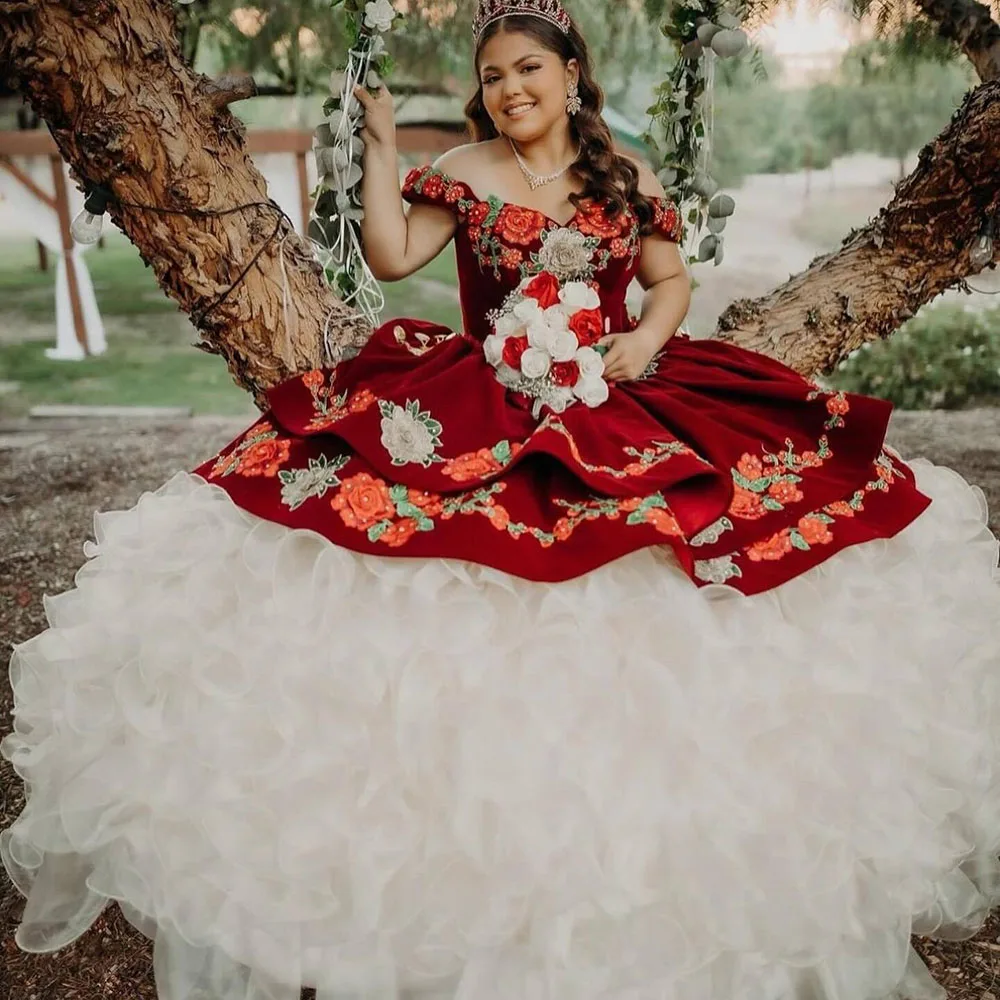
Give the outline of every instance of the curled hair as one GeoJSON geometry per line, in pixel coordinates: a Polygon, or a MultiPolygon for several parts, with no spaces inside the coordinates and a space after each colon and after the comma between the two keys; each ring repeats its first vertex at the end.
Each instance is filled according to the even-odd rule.
{"type": "MultiPolygon", "coordinates": [[[[544,19],[528,15],[509,15],[490,24],[481,37],[474,54],[477,70],[482,50],[486,43],[502,31],[528,35],[549,51],[556,53],[565,64],[575,58],[579,66],[578,94],[582,104],[581,110],[570,118],[571,132],[580,145],[580,154],[568,172],[584,182],[583,191],[569,195],[569,199],[578,209],[581,202],[592,198],[604,201],[607,214],[613,217],[630,206],[639,220],[641,234],[651,233],[654,213],[653,200],[638,192],[638,171],[633,162],[615,151],[612,135],[601,114],[604,104],[604,93],[594,76],[587,44],[574,23],[568,34],[544,19]]],[[[499,133],[485,106],[481,81],[464,109],[472,141],[478,142],[498,137],[499,133]]]]}

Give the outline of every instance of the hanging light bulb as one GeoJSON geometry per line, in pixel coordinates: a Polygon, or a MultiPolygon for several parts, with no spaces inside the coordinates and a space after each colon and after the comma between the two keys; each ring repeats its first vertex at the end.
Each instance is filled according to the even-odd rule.
{"type": "Polygon", "coordinates": [[[73,239],[79,244],[90,245],[97,243],[102,233],[103,218],[107,204],[111,196],[108,190],[99,186],[88,189],[83,208],[73,221],[70,228],[73,239]]]}
{"type": "Polygon", "coordinates": [[[995,225],[992,217],[987,217],[976,239],[971,246],[969,254],[970,262],[975,269],[977,273],[981,271],[994,260],[995,246],[993,238],[995,234],[995,225]]]}

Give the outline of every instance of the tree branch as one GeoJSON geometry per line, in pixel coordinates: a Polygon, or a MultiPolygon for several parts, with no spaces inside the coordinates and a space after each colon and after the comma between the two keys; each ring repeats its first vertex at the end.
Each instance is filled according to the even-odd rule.
{"type": "Polygon", "coordinates": [[[936,23],[939,33],[942,37],[956,42],[973,65],[982,82],[1000,80],[1000,25],[993,21],[989,7],[974,0],[916,0],[917,7],[932,21],[936,23]]]}
{"type": "Polygon", "coordinates": [[[888,336],[927,302],[974,271],[967,252],[986,216],[1000,214],[1000,143],[1000,81],[982,85],[970,93],[940,136],[921,150],[917,169],[898,185],[895,196],[870,224],[847,235],[839,250],[816,258],[807,269],[762,299],[735,301],[719,319],[719,337],[779,359],[805,374],[831,370],[846,354],[870,340],[888,336]]]}
{"type": "Polygon", "coordinates": [[[31,18],[6,16],[12,3],[0,0],[0,66],[9,66],[20,90],[44,120],[81,186],[98,183],[110,189],[116,199],[107,209],[153,270],[161,287],[196,321],[208,346],[223,355],[235,381],[266,406],[266,388],[324,361],[324,334],[335,344],[359,344],[369,331],[363,318],[334,297],[310,248],[269,205],[266,184],[245,150],[243,125],[227,110],[229,102],[252,94],[250,77],[208,81],[187,68],[178,47],[174,7],[163,0],[35,0],[31,18]]]}
{"type": "Polygon", "coordinates": [[[211,106],[218,112],[227,107],[232,103],[257,96],[258,89],[252,74],[227,74],[215,80],[206,80],[197,88],[211,106]]]}

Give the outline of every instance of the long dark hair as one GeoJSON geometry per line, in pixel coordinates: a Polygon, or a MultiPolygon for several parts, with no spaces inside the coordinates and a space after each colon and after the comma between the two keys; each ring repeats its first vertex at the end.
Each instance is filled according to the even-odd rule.
{"type": "MultiPolygon", "coordinates": [[[[489,24],[476,46],[475,63],[477,69],[483,46],[502,30],[530,36],[547,50],[555,53],[566,63],[575,58],[579,66],[578,92],[582,105],[581,111],[570,117],[571,132],[580,145],[580,156],[568,172],[584,182],[583,192],[570,195],[570,200],[578,209],[580,202],[591,198],[604,201],[606,214],[613,217],[630,206],[637,216],[643,235],[651,231],[654,212],[652,201],[638,192],[638,170],[632,162],[615,151],[611,132],[601,115],[604,104],[604,92],[594,77],[588,46],[574,23],[568,34],[543,18],[527,15],[509,15],[489,24]]],[[[470,137],[476,142],[498,137],[499,133],[484,104],[482,83],[464,108],[470,137]]]]}

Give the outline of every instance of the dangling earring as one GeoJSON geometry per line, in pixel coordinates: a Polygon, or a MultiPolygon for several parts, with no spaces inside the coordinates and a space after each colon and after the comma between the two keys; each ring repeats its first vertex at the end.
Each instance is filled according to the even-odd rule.
{"type": "Polygon", "coordinates": [[[578,89],[575,81],[570,83],[567,94],[566,110],[568,114],[572,116],[577,114],[582,108],[582,102],[578,94],[578,89]]]}

